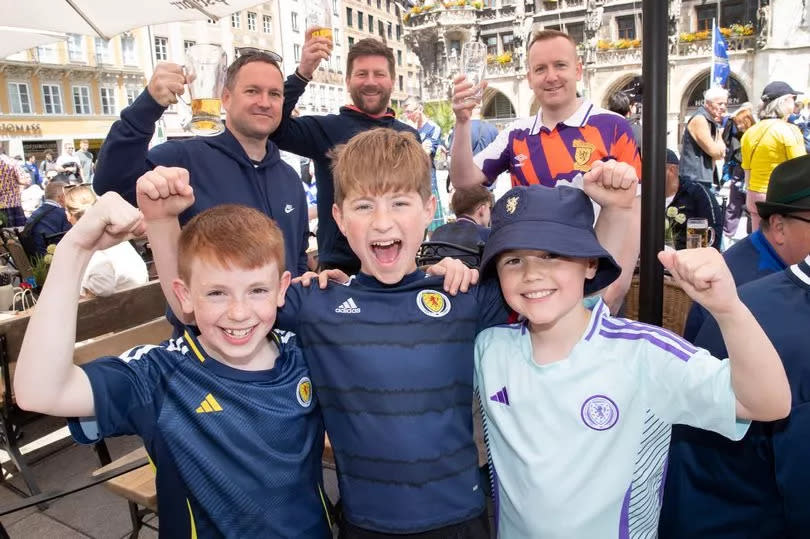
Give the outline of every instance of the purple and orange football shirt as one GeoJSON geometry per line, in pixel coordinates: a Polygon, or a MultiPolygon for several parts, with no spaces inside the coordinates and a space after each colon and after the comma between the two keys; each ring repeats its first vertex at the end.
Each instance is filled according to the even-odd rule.
{"type": "Polygon", "coordinates": [[[587,172],[594,161],[612,159],[630,164],[641,179],[641,160],[636,141],[629,123],[620,115],[598,107],[584,99],[582,104],[573,115],[550,130],[542,124],[539,111],[535,117],[519,119],[511,124],[486,148],[474,157],[474,161],[487,177],[487,184],[491,185],[501,172],[510,171],[512,186],[539,184],[553,188],[559,180],[573,181],[578,175],[587,172]]]}

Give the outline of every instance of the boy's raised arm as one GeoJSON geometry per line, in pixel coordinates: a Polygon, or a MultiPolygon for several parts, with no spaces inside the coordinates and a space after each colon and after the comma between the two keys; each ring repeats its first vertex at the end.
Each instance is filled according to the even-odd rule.
{"type": "Polygon", "coordinates": [[[592,200],[601,206],[601,211],[594,228],[600,243],[614,258],[622,269],[620,277],[604,290],[603,298],[612,312],[618,311],[630,286],[640,249],[640,199],[637,195],[638,178],[634,168],[625,162],[611,160],[606,162],[598,161],[594,162],[591,170],[583,176],[583,190],[592,200]]]}
{"type": "Polygon", "coordinates": [[[29,322],[20,352],[14,379],[14,389],[17,402],[21,408],[51,415],[71,417],[94,416],[93,395],[89,380],[83,370],[73,363],[79,294],[82,277],[94,251],[105,249],[131,237],[144,233],[141,213],[125,201],[117,193],[109,192],[102,196],[81,218],[57,245],[47,280],[29,322]]]}
{"type": "Polygon", "coordinates": [[[782,362],[767,336],[748,308],[741,302],[737,294],[733,278],[720,253],[712,247],[659,253],[659,260],[670,272],[675,280],[691,298],[709,311],[717,322],[727,348],[730,364],[732,386],[736,397],[738,418],[762,421],[773,421],[787,417],[791,407],[791,392],[782,362]]]}
{"type": "Polygon", "coordinates": [[[162,290],[171,309],[177,318],[185,324],[193,322],[193,318],[184,313],[173,289],[173,281],[178,278],[178,262],[177,249],[181,230],[178,219],[179,214],[194,203],[193,190],[189,183],[189,174],[187,170],[179,167],[157,167],[138,178],[136,186],[136,195],[139,208],[143,214],[146,230],[162,290]]]}

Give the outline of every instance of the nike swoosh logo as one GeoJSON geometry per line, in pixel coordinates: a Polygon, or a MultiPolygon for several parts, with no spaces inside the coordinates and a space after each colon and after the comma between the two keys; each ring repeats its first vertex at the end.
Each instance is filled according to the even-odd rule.
{"type": "Polygon", "coordinates": [[[294,210],[294,207],[292,205],[288,204],[289,205],[286,205],[284,209],[285,213],[289,214],[290,213],[294,210]]]}

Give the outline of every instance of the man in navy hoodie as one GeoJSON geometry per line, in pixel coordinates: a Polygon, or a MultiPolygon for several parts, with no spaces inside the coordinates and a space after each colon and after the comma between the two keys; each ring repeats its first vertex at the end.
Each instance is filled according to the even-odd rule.
{"type": "Polygon", "coordinates": [[[183,93],[185,80],[181,66],[169,63],[158,64],[148,86],[133,103],[122,111],[121,118],[112,127],[99,154],[93,185],[99,195],[111,190],[120,193],[128,202],[135,204],[135,187],[137,178],[157,166],[180,167],[188,169],[196,200],[180,217],[181,225],[198,213],[213,206],[229,203],[241,204],[258,209],[276,221],[284,234],[286,267],[294,276],[306,272],[306,253],[308,226],[306,197],[298,175],[280,159],[278,147],[267,138],[278,126],[284,105],[283,76],[276,57],[266,53],[250,52],[239,56],[229,67],[222,96],[222,104],[227,113],[224,132],[214,137],[196,137],[184,140],[172,140],[148,149],[157,121],[169,105],[177,102],[177,96],[183,93]]]}
{"type": "Polygon", "coordinates": [[[353,105],[342,106],[338,114],[292,118],[292,109],[305,90],[321,60],[327,58],[331,51],[331,43],[327,38],[315,37],[308,31],[299,65],[294,74],[287,77],[284,86],[285,107],[281,122],[271,137],[280,149],[313,159],[318,193],[317,203],[318,217],[317,239],[320,265],[322,269],[336,268],[353,275],[359,271],[360,262],[339,230],[332,215],[334,191],[330,152],[335,146],[345,143],[357,133],[380,127],[391,128],[397,131],[410,131],[419,140],[416,130],[395,118],[394,112],[388,105],[396,76],[393,52],[383,42],[373,38],[362,39],[352,46],[347,56],[346,83],[353,105]]]}

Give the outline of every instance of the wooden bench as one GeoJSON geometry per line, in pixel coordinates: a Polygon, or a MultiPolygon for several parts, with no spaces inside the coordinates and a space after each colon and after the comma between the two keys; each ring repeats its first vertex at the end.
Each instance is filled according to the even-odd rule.
{"type": "MultiPolygon", "coordinates": [[[[171,326],[165,319],[166,304],[158,281],[153,281],[145,285],[120,292],[107,297],[97,297],[80,301],[77,312],[76,345],[73,361],[80,365],[103,355],[117,355],[137,344],[156,344],[171,336],[171,326]]],[[[38,495],[40,491],[24,457],[20,453],[18,442],[23,424],[24,415],[16,405],[11,388],[16,362],[27,327],[30,315],[23,313],[0,321],[0,392],[2,396],[2,409],[0,413],[0,443],[9,454],[11,462],[19,471],[28,489],[23,495],[38,495]]],[[[105,445],[101,444],[96,448],[103,465],[111,461],[105,445]]]]}

